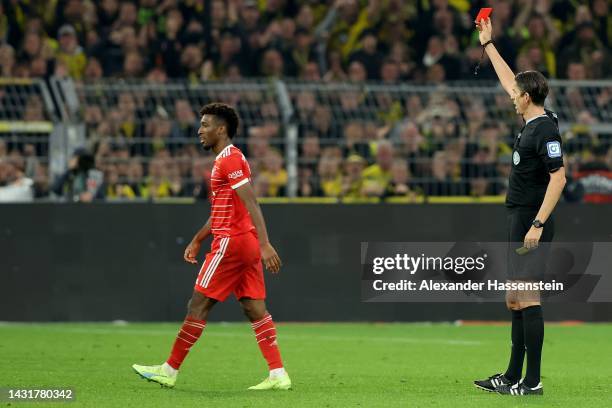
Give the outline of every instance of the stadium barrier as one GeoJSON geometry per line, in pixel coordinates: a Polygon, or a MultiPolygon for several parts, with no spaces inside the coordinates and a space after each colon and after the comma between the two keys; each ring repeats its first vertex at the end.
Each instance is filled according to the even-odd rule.
{"type": "MultiPolygon", "coordinates": [[[[141,163],[145,173],[152,158],[161,148],[170,152],[165,168],[179,168],[185,184],[195,182],[182,160],[199,149],[194,134],[197,128],[197,109],[210,101],[224,101],[237,107],[243,123],[235,143],[247,152],[254,168],[259,168],[266,159],[260,153],[272,148],[280,153],[288,183],[280,196],[294,197],[303,195],[299,182],[305,177],[318,186],[321,177],[317,162],[303,154],[311,145],[308,137],[316,136],[322,156],[345,155],[352,151],[368,156],[368,164],[375,160],[377,142],[382,138],[389,140],[408,160],[410,185],[423,190],[424,196],[445,196],[486,195],[503,193],[509,159],[508,149],[520,123],[511,102],[497,83],[488,81],[448,82],[437,86],[406,83],[391,85],[376,83],[316,83],[287,80],[253,80],[236,83],[214,82],[196,83],[185,81],[162,83],[110,79],[92,83],[53,78],[47,81],[3,78],[0,82],[0,139],[19,148],[28,143],[35,143],[39,161],[48,167],[49,178],[53,179],[66,169],[71,153],[78,147],[109,143],[111,149],[129,149],[130,158],[141,163]],[[412,157],[406,144],[411,135],[411,123],[418,123],[425,138],[420,142],[425,153],[412,157]],[[431,175],[436,162],[453,162],[453,167],[442,171],[450,181],[440,183],[431,175]],[[495,123],[498,141],[483,140],[481,128],[495,123]],[[471,153],[454,157],[461,148],[457,134],[468,142],[471,153]],[[449,126],[441,131],[440,123],[449,126]]],[[[568,152],[579,162],[593,147],[612,144],[612,119],[606,96],[612,86],[612,80],[574,81],[551,80],[548,107],[557,112],[568,152]]],[[[100,162],[103,171],[122,172],[127,166],[112,158],[100,162]]],[[[343,171],[342,160],[333,160],[332,167],[343,171]]],[[[119,173],[120,180],[129,176],[119,173]]]]}
{"type": "MultiPolygon", "coordinates": [[[[0,321],[104,321],[120,319],[131,321],[177,321],[184,315],[198,269],[182,260],[185,246],[209,215],[207,205],[138,204],[64,204],[4,205],[0,213],[0,300],[0,321]]],[[[455,304],[361,303],[361,284],[360,243],[365,241],[432,242],[457,241],[504,241],[506,213],[502,205],[383,205],[265,204],[263,208],[272,240],[284,262],[282,272],[276,276],[266,273],[270,309],[278,321],[410,321],[505,320],[508,314],[503,304],[455,304]]],[[[561,241],[610,241],[609,205],[562,205],[556,211],[556,240],[561,241]]],[[[612,304],[550,303],[545,308],[546,320],[610,321],[612,304]]],[[[242,320],[238,305],[219,305],[210,319],[217,321],[242,320]]]]}

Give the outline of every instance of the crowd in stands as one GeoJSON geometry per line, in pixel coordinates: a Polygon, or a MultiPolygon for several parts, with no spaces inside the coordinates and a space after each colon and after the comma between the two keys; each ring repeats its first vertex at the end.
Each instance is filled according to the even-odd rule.
{"type": "Polygon", "coordinates": [[[311,0],[101,0],[62,0],[38,1],[2,0],[0,26],[2,75],[19,77],[70,76],[78,80],[95,80],[105,77],[128,78],[147,78],[153,81],[185,77],[195,80],[228,79],[257,76],[297,77],[309,80],[379,80],[390,83],[409,80],[439,81],[471,78],[481,52],[472,20],[481,6],[492,6],[496,42],[502,53],[518,70],[537,69],[550,77],[576,79],[609,77],[610,73],[610,47],[612,43],[612,18],[607,0],[580,2],[569,0],[496,0],[488,1],[446,0],[337,0],[333,1],[311,0]]]}
{"type": "MultiPolygon", "coordinates": [[[[363,83],[370,81],[391,85],[405,82],[435,84],[456,80],[474,80],[474,69],[483,54],[472,21],[480,6],[492,6],[496,46],[515,71],[537,69],[550,78],[577,80],[610,78],[612,71],[612,17],[608,0],[497,0],[487,1],[447,0],[333,0],[151,0],[129,1],[50,0],[45,2],[4,0],[0,4],[0,60],[2,77],[28,78],[70,77],[78,83],[131,79],[162,86],[176,79],[198,82],[216,80],[235,82],[254,77],[296,78],[305,81],[363,83]]],[[[291,95],[299,128],[298,196],[415,198],[433,195],[503,195],[511,162],[512,140],[520,125],[509,99],[501,94],[485,98],[459,98],[451,94],[384,96],[373,103],[357,92],[345,92],[332,96],[302,90],[291,95]]],[[[206,179],[213,159],[197,146],[198,106],[186,98],[176,98],[166,107],[126,91],[103,103],[83,98],[81,117],[87,128],[88,151],[78,151],[64,176],[43,183],[47,168],[45,162],[27,166],[26,144],[0,144],[0,185],[9,185],[16,176],[30,180],[36,197],[52,194],[82,201],[119,198],[207,197],[206,179]]],[[[244,121],[237,143],[253,163],[255,187],[259,196],[285,196],[288,182],[278,107],[263,96],[249,102],[258,106],[257,118],[244,121]]],[[[596,163],[603,172],[612,169],[610,137],[589,131],[590,124],[610,121],[612,90],[604,89],[587,104],[581,91],[573,89],[550,98],[564,98],[576,114],[566,140],[568,169],[577,172],[596,163]]],[[[27,101],[21,120],[45,120],[41,98],[33,96],[27,101]]],[[[497,78],[485,56],[477,80],[497,78]]],[[[252,110],[239,96],[233,98],[243,118],[252,116],[252,110]]]]}

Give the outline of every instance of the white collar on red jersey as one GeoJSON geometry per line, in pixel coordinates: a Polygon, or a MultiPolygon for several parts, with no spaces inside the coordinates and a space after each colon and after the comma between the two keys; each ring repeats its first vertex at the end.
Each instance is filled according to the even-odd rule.
{"type": "Polygon", "coordinates": [[[215,159],[219,159],[225,152],[229,151],[230,148],[233,147],[233,144],[229,144],[231,145],[226,146],[216,157],[215,159]]]}

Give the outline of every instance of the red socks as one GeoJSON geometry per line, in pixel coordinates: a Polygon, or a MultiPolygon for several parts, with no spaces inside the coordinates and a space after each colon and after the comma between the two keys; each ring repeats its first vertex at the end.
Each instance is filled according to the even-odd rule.
{"type": "MultiPolygon", "coordinates": [[[[276,331],[271,314],[266,314],[263,318],[252,323],[252,327],[255,333],[257,342],[263,356],[266,360],[270,370],[282,368],[283,366],[276,338],[276,331]]],[[[201,335],[206,325],[205,321],[187,317],[184,322],[177,336],[171,351],[171,354],[166,363],[173,368],[178,370],[192,347],[201,335]]]]}
{"type": "Polygon", "coordinates": [[[183,362],[190,349],[195,343],[201,335],[206,325],[205,321],[187,317],[184,322],[178,334],[172,349],[171,354],[167,361],[167,364],[178,370],[183,362]]]}
{"type": "Polygon", "coordinates": [[[262,354],[268,364],[270,370],[282,368],[283,364],[281,358],[280,353],[276,339],[276,330],[270,314],[266,314],[263,318],[252,323],[252,327],[255,333],[258,344],[262,354]]]}

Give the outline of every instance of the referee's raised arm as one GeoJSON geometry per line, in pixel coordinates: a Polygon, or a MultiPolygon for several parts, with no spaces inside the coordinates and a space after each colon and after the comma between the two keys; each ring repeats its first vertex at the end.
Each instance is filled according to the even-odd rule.
{"type": "Polygon", "coordinates": [[[480,43],[483,47],[489,58],[499,79],[504,90],[512,97],[513,93],[512,91],[515,80],[515,76],[513,72],[496,49],[492,41],[492,24],[490,18],[486,18],[475,24],[479,32],[479,37],[480,43]]]}

